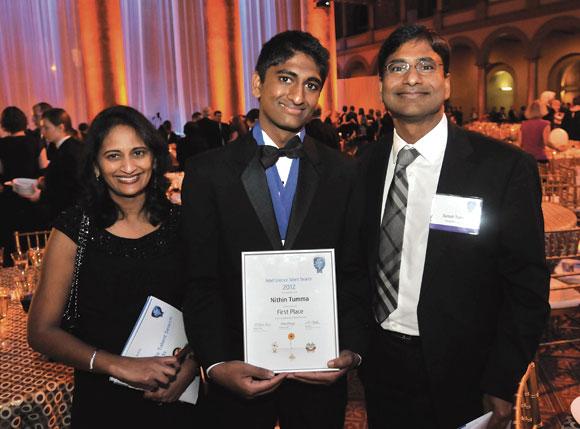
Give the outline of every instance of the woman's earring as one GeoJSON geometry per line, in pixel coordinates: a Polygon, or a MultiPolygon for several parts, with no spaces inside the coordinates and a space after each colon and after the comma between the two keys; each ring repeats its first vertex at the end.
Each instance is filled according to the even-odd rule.
{"type": "Polygon", "coordinates": [[[100,172],[96,167],[94,171],[96,179],[98,181],[99,181],[101,176],[100,172]]]}

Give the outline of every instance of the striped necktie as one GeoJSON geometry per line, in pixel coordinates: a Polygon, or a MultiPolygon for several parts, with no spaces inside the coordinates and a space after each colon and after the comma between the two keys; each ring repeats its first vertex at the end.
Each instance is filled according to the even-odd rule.
{"type": "Polygon", "coordinates": [[[387,196],[384,213],[380,229],[378,257],[376,276],[376,292],[373,307],[377,322],[382,323],[397,307],[399,283],[399,275],[401,260],[408,192],[408,182],[405,168],[412,163],[420,153],[415,149],[406,147],[398,152],[394,176],[387,196]]]}

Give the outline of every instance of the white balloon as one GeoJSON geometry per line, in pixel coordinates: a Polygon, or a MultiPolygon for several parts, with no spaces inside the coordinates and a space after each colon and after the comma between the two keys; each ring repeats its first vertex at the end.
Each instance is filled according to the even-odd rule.
{"type": "Polygon", "coordinates": [[[549,141],[557,146],[563,146],[567,145],[569,141],[569,137],[567,132],[561,128],[554,128],[550,133],[549,137],[549,141]]]}
{"type": "Polygon", "coordinates": [[[540,102],[541,102],[545,105],[549,103],[550,101],[554,99],[556,95],[555,92],[551,91],[544,91],[540,96],[540,102]]]}

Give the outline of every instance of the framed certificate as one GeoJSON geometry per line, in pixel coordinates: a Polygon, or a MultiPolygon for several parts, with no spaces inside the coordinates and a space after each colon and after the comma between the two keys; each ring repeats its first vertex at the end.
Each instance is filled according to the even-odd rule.
{"type": "Polygon", "coordinates": [[[242,252],[244,343],[245,361],[253,365],[269,369],[275,372],[316,371],[336,370],[327,367],[327,362],[339,356],[335,264],[334,249],[320,249],[316,250],[303,250],[256,252],[242,252]]]}

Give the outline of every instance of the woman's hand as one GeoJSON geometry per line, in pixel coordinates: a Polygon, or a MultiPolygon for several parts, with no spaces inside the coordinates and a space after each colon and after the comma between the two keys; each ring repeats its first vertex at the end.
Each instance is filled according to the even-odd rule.
{"type": "Polygon", "coordinates": [[[175,378],[168,386],[162,386],[152,391],[145,392],[144,398],[159,402],[172,402],[176,401],[191,383],[195,377],[195,376],[199,374],[199,364],[194,359],[186,358],[175,378]]]}
{"type": "Polygon", "coordinates": [[[140,358],[118,357],[118,360],[111,371],[112,376],[132,386],[146,390],[151,391],[170,384],[175,378],[180,368],[177,358],[173,356],[157,357],[140,358]]]}

